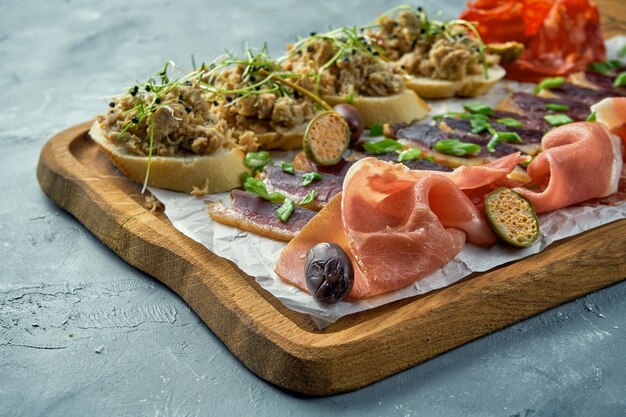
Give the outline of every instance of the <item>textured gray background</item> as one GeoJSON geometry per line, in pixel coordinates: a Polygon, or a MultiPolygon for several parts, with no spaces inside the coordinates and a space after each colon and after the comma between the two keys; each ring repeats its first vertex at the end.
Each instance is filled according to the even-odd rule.
{"type": "MultiPolygon", "coordinates": [[[[363,23],[395,3],[309,1],[259,2],[147,1],[0,1],[0,90],[3,94],[0,115],[0,318],[0,416],[132,416],[276,415],[417,416],[626,416],[626,282],[562,306],[457,349],[421,365],[356,392],[313,400],[284,392],[260,380],[241,365],[187,306],[167,288],[120,260],[68,214],[60,210],[42,194],[34,176],[40,147],[54,134],[105,110],[106,101],[97,98],[118,93],[120,89],[157,71],[168,58],[189,69],[192,52],[198,61],[210,59],[227,47],[239,51],[245,39],[254,47],[267,41],[275,57],[295,34],[346,24],[363,23]]],[[[451,17],[460,11],[462,1],[430,3],[430,9],[444,8],[444,16],[451,17]]]]}

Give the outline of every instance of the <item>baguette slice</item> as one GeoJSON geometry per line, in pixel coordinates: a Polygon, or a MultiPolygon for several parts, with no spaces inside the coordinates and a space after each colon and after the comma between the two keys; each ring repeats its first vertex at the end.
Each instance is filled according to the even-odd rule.
{"type": "MultiPolygon", "coordinates": [[[[404,89],[403,91],[397,94],[389,96],[374,97],[358,96],[354,98],[351,104],[359,110],[365,127],[368,128],[374,124],[395,123],[407,123],[424,118],[430,110],[429,105],[425,102],[414,92],[408,89],[404,89]]],[[[322,99],[332,106],[347,102],[347,97],[341,96],[323,96],[322,99]]]]}
{"type": "Polygon", "coordinates": [[[486,93],[499,81],[506,75],[506,71],[501,66],[497,65],[489,68],[489,76],[486,80],[483,74],[470,76],[462,81],[452,81],[440,80],[423,77],[405,76],[405,83],[408,88],[416,92],[419,96],[430,99],[448,98],[453,96],[468,97],[476,97],[486,93]]]}
{"type": "MultiPolygon", "coordinates": [[[[308,121],[288,131],[282,132],[276,132],[256,133],[257,140],[259,144],[259,149],[264,150],[289,150],[302,148],[303,139],[308,123],[308,121]]],[[[245,132],[239,131],[234,131],[233,136],[237,138],[245,132]]]]}
{"type": "MultiPolygon", "coordinates": [[[[244,164],[244,153],[238,148],[222,149],[209,155],[169,156],[153,156],[151,160],[148,185],[154,187],[189,193],[195,188],[202,189],[208,186],[208,193],[225,192],[242,185],[242,174],[248,171],[244,164]]],[[[149,158],[129,153],[123,147],[112,142],[107,138],[100,122],[96,121],[88,132],[91,137],[124,175],[135,182],[144,183],[149,158]]]]}

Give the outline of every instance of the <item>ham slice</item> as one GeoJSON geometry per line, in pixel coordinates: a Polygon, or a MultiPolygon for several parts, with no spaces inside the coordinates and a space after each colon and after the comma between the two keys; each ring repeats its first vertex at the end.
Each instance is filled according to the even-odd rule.
{"type": "Polygon", "coordinates": [[[304,260],[308,249],[319,242],[334,242],[341,246],[352,260],[355,267],[355,284],[347,300],[362,299],[405,287],[443,266],[457,255],[467,241],[478,245],[487,246],[494,244],[496,240],[479,210],[464,193],[489,186],[490,182],[502,181],[521,159],[517,152],[486,166],[460,168],[451,173],[428,171],[412,171],[400,164],[394,164],[371,158],[360,160],[350,168],[344,181],[343,192],[335,196],[301,231],[282,251],[275,269],[283,280],[306,291],[304,279],[304,260]]]}
{"type": "Polygon", "coordinates": [[[539,187],[539,191],[523,188],[515,189],[532,203],[537,213],[547,212],[598,197],[605,197],[617,192],[622,165],[622,156],[619,138],[611,134],[604,124],[599,123],[579,122],[558,127],[545,135],[542,141],[543,152],[536,157],[528,166],[528,172],[533,184],[539,187]]]}

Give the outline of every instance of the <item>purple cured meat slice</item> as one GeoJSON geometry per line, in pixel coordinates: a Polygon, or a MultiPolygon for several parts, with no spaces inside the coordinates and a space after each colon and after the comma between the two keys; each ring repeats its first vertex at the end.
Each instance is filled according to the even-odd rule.
{"type": "Polygon", "coordinates": [[[316,198],[310,207],[315,210],[319,210],[335,195],[342,190],[343,176],[322,173],[323,180],[316,180],[307,186],[303,185],[304,176],[305,172],[300,171],[296,171],[294,175],[284,172],[279,166],[270,166],[265,168],[265,177],[264,181],[269,192],[277,191],[292,199],[297,203],[309,194],[312,190],[316,190],[317,194],[316,198]]]}
{"type": "Polygon", "coordinates": [[[241,190],[232,190],[231,195],[231,204],[229,208],[221,202],[207,202],[210,217],[215,221],[278,240],[289,241],[313,218],[317,212],[296,206],[293,213],[286,222],[282,222],[274,213],[280,204],[272,203],[241,190]]]}

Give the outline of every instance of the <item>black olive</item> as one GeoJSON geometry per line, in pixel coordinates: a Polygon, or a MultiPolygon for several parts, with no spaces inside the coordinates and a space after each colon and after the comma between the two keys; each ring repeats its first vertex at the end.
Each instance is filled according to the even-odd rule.
{"type": "Polygon", "coordinates": [[[335,106],[333,109],[342,116],[348,125],[350,129],[350,139],[352,145],[357,142],[362,135],[364,130],[364,126],[362,118],[357,108],[349,104],[343,103],[335,106]]]}
{"type": "Polygon", "coordinates": [[[310,249],[307,253],[305,261],[305,277],[306,285],[310,293],[318,300],[330,303],[334,303],[341,300],[347,296],[353,287],[354,281],[354,272],[350,258],[338,244],[324,242],[316,245],[310,249]]]}

